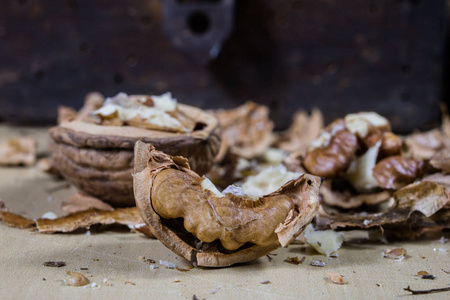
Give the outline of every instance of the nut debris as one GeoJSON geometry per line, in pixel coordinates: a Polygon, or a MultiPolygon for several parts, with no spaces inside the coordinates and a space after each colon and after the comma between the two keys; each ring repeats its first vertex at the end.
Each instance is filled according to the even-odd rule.
{"type": "Polygon", "coordinates": [[[99,199],[85,194],[80,192],[78,192],[65,200],[62,204],[62,208],[65,212],[69,213],[73,213],[83,211],[90,209],[96,209],[100,210],[109,211],[113,210],[113,207],[99,199]]]}
{"type": "Polygon", "coordinates": [[[17,138],[12,138],[5,142],[0,144],[0,165],[21,165],[30,166],[35,164],[36,159],[37,143],[35,139],[31,137],[15,137],[17,138]]]}
{"type": "Polygon", "coordinates": [[[345,281],[343,276],[337,273],[328,273],[327,275],[331,281],[335,284],[341,284],[339,285],[347,284],[347,282],[345,281]]]}
{"type": "Polygon", "coordinates": [[[298,265],[304,262],[306,258],[304,255],[300,260],[297,256],[293,257],[288,257],[283,261],[285,262],[296,265],[298,265]]]}
{"type": "Polygon", "coordinates": [[[35,227],[39,233],[72,232],[80,228],[89,229],[91,225],[98,224],[108,225],[116,223],[129,226],[133,226],[144,223],[138,212],[136,207],[131,207],[129,208],[118,208],[111,211],[103,211],[95,209],[70,214],[66,216],[53,219],[45,219],[41,218],[34,221],[13,213],[8,212],[6,208],[0,209],[0,220],[4,222],[7,226],[19,228],[31,228],[35,227]]]}
{"type": "Polygon", "coordinates": [[[449,240],[450,239],[443,237],[445,236],[441,236],[441,237],[438,241],[439,243],[444,244],[448,242],[449,240]]]}
{"type": "Polygon", "coordinates": [[[316,267],[323,267],[327,264],[326,263],[319,260],[315,260],[311,261],[310,265],[316,267]]]}
{"type": "Polygon", "coordinates": [[[407,253],[407,252],[405,249],[401,248],[396,248],[391,250],[389,249],[385,249],[381,254],[384,258],[393,259],[399,261],[403,260],[405,257],[407,253]]]}
{"type": "Polygon", "coordinates": [[[419,271],[417,274],[419,276],[428,275],[430,274],[426,271],[419,271]]]}
{"type": "Polygon", "coordinates": [[[109,279],[105,278],[104,278],[102,282],[105,286],[109,286],[109,287],[113,286],[113,285],[109,279]]]}
{"type": "Polygon", "coordinates": [[[344,237],[342,233],[336,232],[332,230],[319,231],[315,231],[314,227],[310,223],[306,228],[304,232],[304,237],[306,242],[311,246],[318,252],[327,256],[329,256],[337,251],[341,247],[344,240],[344,237]]]}
{"type": "Polygon", "coordinates": [[[43,265],[49,267],[61,267],[66,266],[66,263],[63,261],[47,261],[49,262],[44,262],[43,265]]]}
{"type": "Polygon", "coordinates": [[[70,286],[84,286],[90,283],[89,279],[84,276],[84,275],[80,273],[67,271],[68,278],[64,280],[64,284],[70,286]]]}

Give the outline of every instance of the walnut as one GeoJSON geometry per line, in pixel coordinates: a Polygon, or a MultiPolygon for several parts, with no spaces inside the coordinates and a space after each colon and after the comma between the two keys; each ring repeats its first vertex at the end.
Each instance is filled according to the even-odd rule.
{"type": "Polygon", "coordinates": [[[364,145],[369,148],[373,146],[383,137],[383,133],[390,131],[391,127],[389,121],[385,118],[374,112],[360,112],[353,114],[349,114],[345,116],[345,125],[348,130],[353,133],[357,135],[364,145]]]}
{"type": "Polygon", "coordinates": [[[260,197],[240,196],[230,193],[223,195],[207,180],[191,170],[186,159],[179,156],[171,156],[156,150],[153,146],[137,141],[135,148],[134,185],[136,204],[143,218],[157,238],[166,246],[179,255],[201,266],[220,267],[253,260],[266,254],[280,246],[286,246],[298,236],[311,221],[319,208],[318,193],[321,178],[306,174],[288,182],[271,194],[260,197]]]}
{"type": "Polygon", "coordinates": [[[401,151],[403,143],[402,139],[398,136],[391,132],[384,132],[381,141],[381,143],[378,155],[378,159],[381,159],[386,157],[395,155],[399,155],[401,151]]]}
{"type": "Polygon", "coordinates": [[[357,139],[355,135],[343,127],[343,120],[337,120],[325,129],[319,137],[310,144],[310,148],[304,156],[303,165],[308,172],[315,175],[328,178],[334,176],[348,167],[355,155],[358,145],[357,139]]]}
{"type": "MultiPolygon", "coordinates": [[[[68,122],[63,122],[59,126],[51,128],[49,132],[51,138],[49,147],[56,166],[64,177],[82,191],[115,206],[125,206],[134,205],[132,176],[134,143],[139,140],[152,144],[158,149],[173,155],[182,155],[188,158],[193,169],[201,174],[206,173],[211,166],[220,146],[220,130],[218,120],[212,115],[198,108],[177,103],[176,108],[180,115],[187,116],[196,124],[194,130],[187,132],[176,132],[161,130],[141,128],[126,125],[122,126],[105,126],[92,119],[85,116],[68,122]]],[[[94,94],[87,103],[89,108],[84,108],[80,111],[86,113],[99,106],[100,100],[98,95],[94,94]]]]}
{"type": "Polygon", "coordinates": [[[398,189],[412,182],[423,175],[424,171],[424,163],[419,160],[410,159],[399,155],[386,158],[377,163],[373,169],[373,176],[376,180],[380,187],[390,189],[398,189]]]}

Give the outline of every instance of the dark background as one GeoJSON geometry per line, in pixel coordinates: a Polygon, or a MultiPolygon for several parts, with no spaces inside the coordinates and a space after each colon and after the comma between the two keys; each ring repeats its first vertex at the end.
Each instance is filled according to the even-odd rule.
{"type": "Polygon", "coordinates": [[[234,1],[222,0],[201,1],[189,0],[170,0],[172,7],[164,13],[168,3],[156,0],[71,0],[67,1],[23,0],[0,0],[0,120],[23,124],[42,124],[55,122],[57,104],[81,107],[85,93],[99,91],[108,97],[122,91],[131,94],[159,94],[171,90],[179,102],[192,104],[205,108],[234,107],[250,100],[268,105],[279,130],[290,124],[292,114],[299,108],[319,107],[324,113],[328,122],[347,113],[362,110],[374,110],[390,119],[396,132],[404,133],[416,128],[425,129],[437,125],[440,115],[439,103],[447,100],[448,60],[446,53],[447,5],[446,0],[294,0],[238,0],[234,1]],[[209,57],[208,43],[215,40],[223,46],[217,57],[209,57]],[[222,12],[214,12],[211,5],[221,5],[222,12]],[[226,18],[227,9],[231,9],[231,20],[226,18]],[[176,30],[168,31],[166,25],[174,25],[176,30]],[[220,34],[228,36],[221,44],[220,34]],[[184,8],[178,11],[174,5],[184,8]]]}

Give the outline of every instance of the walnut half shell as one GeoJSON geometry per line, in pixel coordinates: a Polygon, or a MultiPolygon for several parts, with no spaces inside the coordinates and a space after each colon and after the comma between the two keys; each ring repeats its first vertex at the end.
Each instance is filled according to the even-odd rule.
{"type": "Polygon", "coordinates": [[[167,247],[176,253],[199,266],[220,267],[249,261],[260,257],[281,246],[286,246],[298,236],[311,221],[319,209],[318,194],[321,181],[319,177],[305,174],[296,179],[290,181],[271,194],[252,200],[245,196],[241,197],[231,194],[222,195],[217,191],[203,187],[202,183],[205,178],[192,171],[186,159],[179,156],[171,156],[156,150],[153,146],[137,141],[135,148],[134,189],[136,204],[141,215],[155,236],[167,247]]]}
{"type": "Polygon", "coordinates": [[[135,204],[132,178],[134,145],[138,140],[150,143],[160,150],[173,155],[182,155],[189,158],[194,170],[202,174],[209,170],[218,151],[221,143],[220,129],[218,121],[214,116],[198,108],[178,103],[179,110],[196,122],[197,126],[192,132],[182,133],[147,129],[130,126],[105,126],[79,120],[64,122],[48,131],[51,137],[50,148],[56,166],[64,177],[82,191],[115,206],[130,206],[135,204]]]}

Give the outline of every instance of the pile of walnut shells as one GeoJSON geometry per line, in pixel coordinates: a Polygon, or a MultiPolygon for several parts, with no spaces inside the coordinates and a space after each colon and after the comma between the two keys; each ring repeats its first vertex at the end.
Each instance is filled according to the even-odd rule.
{"type": "MultiPolygon", "coordinates": [[[[209,113],[193,107],[177,104],[176,109],[168,108],[169,116],[180,120],[175,127],[168,128],[155,124],[149,125],[142,114],[128,116],[107,106],[99,95],[90,95],[80,113],[60,109],[60,125],[50,130],[52,157],[61,174],[83,191],[117,206],[126,206],[136,204],[142,217],[156,237],[171,250],[200,266],[226,266],[258,258],[279,247],[290,244],[315,217],[316,228],[346,229],[379,227],[397,229],[406,225],[415,237],[423,232],[450,227],[449,205],[450,193],[449,167],[450,125],[446,118],[441,129],[402,137],[394,134],[387,119],[373,112],[350,114],[324,127],[321,112],[315,109],[310,117],[304,112],[297,112],[291,127],[286,132],[274,133],[267,107],[249,102],[237,108],[209,113]],[[273,169],[299,172],[284,178],[280,185],[263,194],[253,195],[243,188],[251,177],[268,167],[273,169]],[[237,180],[239,185],[226,188],[237,180]],[[222,194],[209,180],[219,188],[225,189],[222,194]]],[[[157,106],[158,99],[147,96],[117,96],[112,102],[128,109],[137,106],[157,106]]],[[[263,180],[256,189],[269,184],[263,180]]]]}
{"type": "MultiPolygon", "coordinates": [[[[202,174],[208,171],[220,147],[220,128],[217,119],[210,114],[195,107],[179,104],[175,107],[177,113],[188,117],[194,124],[191,132],[176,132],[165,129],[151,129],[132,126],[124,126],[117,117],[101,118],[92,113],[103,106],[104,98],[98,94],[89,94],[86,99],[84,107],[77,113],[60,113],[60,121],[59,125],[50,129],[50,149],[55,165],[63,176],[83,192],[94,196],[115,206],[126,206],[135,205],[133,191],[132,170],[133,172],[134,146],[138,140],[153,144],[161,150],[173,155],[181,155],[188,158],[193,169],[202,174]]],[[[145,100],[152,97],[142,96],[135,96],[145,100]]],[[[67,112],[66,108],[63,112],[67,112]]]]}

